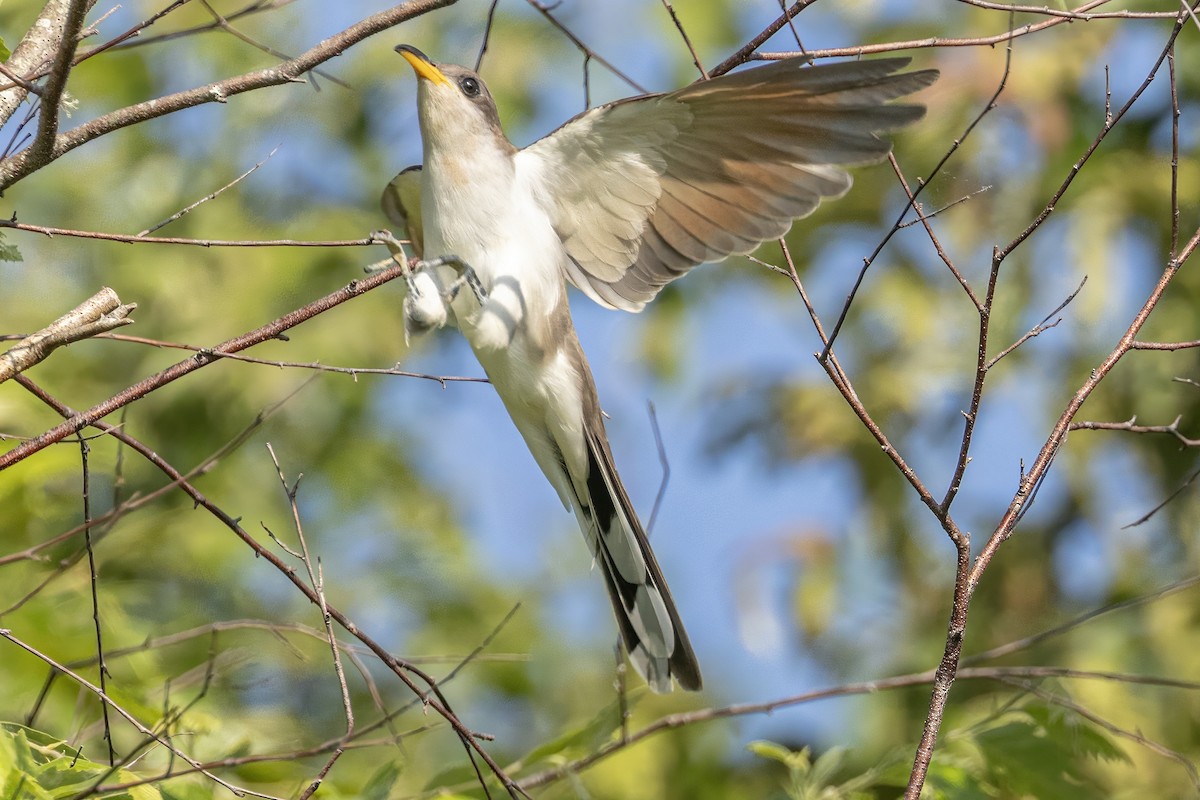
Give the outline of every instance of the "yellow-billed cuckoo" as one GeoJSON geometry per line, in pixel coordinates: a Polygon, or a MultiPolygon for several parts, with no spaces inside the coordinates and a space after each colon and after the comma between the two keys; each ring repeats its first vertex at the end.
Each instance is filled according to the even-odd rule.
{"type": "Polygon", "coordinates": [[[462,330],[541,469],[568,508],[573,510],[603,575],[630,660],[654,691],[670,691],[672,676],[685,690],[701,688],[701,672],[663,575],[613,462],[592,375],[575,333],[567,302],[567,281],[603,306],[637,312],[666,285],[698,264],[752,251],[762,242],[785,235],[794,219],[810,214],[824,198],[841,197],[852,185],[844,166],[878,162],[890,152],[890,142],[875,136],[921,119],[923,106],[886,104],[933,83],[936,70],[899,73],[907,58],[806,66],[804,59],[783,60],[688,86],[674,92],[630,98],[591,109],[527,148],[516,149],[503,134],[493,99],[478,75],[462,66],[435,64],[413,46],[396,47],[417,74],[424,166],[406,169],[384,190],[383,209],[392,222],[406,227],[419,258],[443,257],[413,274],[404,307],[406,332],[421,332],[450,323],[462,330]],[[473,280],[472,292],[456,291],[465,276],[473,280]]]}

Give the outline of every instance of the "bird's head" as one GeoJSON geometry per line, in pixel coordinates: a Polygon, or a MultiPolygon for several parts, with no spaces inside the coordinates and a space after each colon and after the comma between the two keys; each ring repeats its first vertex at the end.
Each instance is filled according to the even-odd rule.
{"type": "Polygon", "coordinates": [[[418,109],[421,128],[426,147],[435,149],[452,146],[459,152],[471,152],[492,142],[503,150],[514,150],[503,133],[495,103],[488,89],[478,74],[468,68],[451,64],[436,64],[416,48],[403,43],[394,49],[412,66],[418,80],[418,109]]]}

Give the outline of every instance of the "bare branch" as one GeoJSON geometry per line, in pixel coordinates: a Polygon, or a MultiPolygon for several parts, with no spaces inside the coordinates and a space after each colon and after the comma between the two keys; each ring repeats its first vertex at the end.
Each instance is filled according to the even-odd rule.
{"type": "MultiPolygon", "coordinates": [[[[798,0],[778,18],[736,52],[710,71],[710,77],[719,76],[748,61],[757,49],[786,25],[790,25],[793,19],[803,10],[813,4],[817,0],[798,0]]],[[[758,54],[759,58],[766,57],[762,54],[758,54]]],[[[803,55],[811,55],[809,52],[803,55]]]]}
{"type": "Polygon", "coordinates": [[[603,66],[630,86],[640,93],[647,93],[648,90],[622,71],[608,60],[601,56],[589,47],[553,14],[553,7],[547,5],[539,0],[525,0],[528,4],[540,13],[557,29],[567,37],[584,55],[586,60],[594,60],[603,66]]]}
{"type": "Polygon", "coordinates": [[[207,247],[358,247],[378,243],[372,237],[350,240],[217,240],[170,237],[159,237],[78,230],[27,224],[18,222],[14,219],[0,219],[0,227],[42,234],[49,237],[63,236],[119,242],[133,244],[163,244],[207,247]]]}
{"type": "Polygon", "coordinates": [[[278,86],[297,81],[302,75],[328,60],[337,56],[356,43],[430,10],[450,5],[456,0],[411,0],[374,15],[325,40],[299,56],[275,66],[150,100],[108,113],[56,136],[43,155],[29,148],[0,162],[0,191],[6,189],[51,161],[92,140],[111,132],[188,108],[214,102],[224,102],[236,95],[270,86],[278,86]]]}
{"type": "Polygon", "coordinates": [[[1179,424],[1183,417],[1177,416],[1173,422],[1167,425],[1137,425],[1136,416],[1124,422],[1106,422],[1088,421],[1072,422],[1068,430],[1096,430],[1123,431],[1137,433],[1163,433],[1173,435],[1183,447],[1200,447],[1200,439],[1192,439],[1183,434],[1179,429],[1179,424]]]}
{"type": "Polygon", "coordinates": [[[87,300],[43,329],[22,339],[17,345],[0,355],[0,383],[44,360],[57,348],[132,323],[130,313],[137,308],[136,304],[122,304],[115,291],[106,286],[87,300]]]}
{"type": "Polygon", "coordinates": [[[693,61],[703,80],[707,80],[710,76],[705,69],[695,48],[691,40],[683,26],[670,0],[660,0],[663,6],[667,11],[672,21],[689,51],[693,61]]]}
{"type": "Polygon", "coordinates": [[[7,122],[31,90],[34,78],[28,75],[52,63],[55,55],[64,43],[72,0],[49,0],[5,64],[5,75],[10,76],[16,86],[0,89],[0,124],[7,122]]]}
{"type": "Polygon", "coordinates": [[[141,344],[162,348],[178,349],[215,356],[226,360],[269,366],[284,369],[300,369],[348,375],[357,380],[358,375],[383,375],[414,378],[431,381],[441,384],[444,389],[448,383],[489,383],[487,377],[448,375],[440,375],[414,372],[400,369],[398,364],[390,368],[356,367],[346,367],[327,365],[316,362],[298,362],[263,359],[238,354],[217,352],[209,348],[184,343],[170,342],[140,337],[117,334],[102,334],[96,338],[132,343],[141,344]]]}
{"type": "Polygon", "coordinates": [[[1050,320],[1062,311],[1078,296],[1087,281],[1086,275],[1075,290],[1069,295],[1053,310],[1048,314],[1036,325],[1010,345],[988,361],[986,366],[989,370],[1005,357],[1017,349],[1027,341],[1060,324],[1061,318],[1050,320]]]}
{"type": "Polygon", "coordinates": [[[41,94],[41,109],[37,133],[33,142],[25,152],[32,172],[50,161],[53,141],[58,131],[59,106],[62,101],[85,16],[96,0],[70,0],[65,11],[61,36],[50,70],[48,79],[41,94]]]}
{"type": "Polygon", "coordinates": [[[1137,340],[1131,343],[1130,349],[1135,350],[1147,350],[1174,351],[1186,349],[1191,349],[1200,347],[1200,340],[1183,341],[1175,342],[1157,342],[1137,340]]]}
{"type": "MultiPolygon", "coordinates": [[[[1175,258],[1167,264],[1155,285],[1116,346],[1079,388],[1063,411],[1030,469],[1024,476],[1009,507],[975,561],[970,581],[973,591],[996,550],[1013,532],[1033,492],[1043,479],[1066,436],[1070,424],[1084,402],[1127,352],[1180,268],[1200,243],[1200,228],[1175,258]]],[[[1052,212],[1056,202],[1070,185],[1081,166],[1097,148],[1115,124],[1141,95],[1160,69],[1183,27],[1181,18],[1174,27],[1164,48],[1143,82],[1117,113],[1112,124],[1106,123],[1080,160],[1074,165],[1059,189],[1034,222],[1003,250],[998,249],[994,258],[994,265],[1030,236],[1052,212]]]]}
{"type": "Polygon", "coordinates": [[[0,471],[91,424],[160,387],[203,367],[221,360],[220,354],[240,351],[277,337],[285,331],[326,311],[403,275],[404,268],[397,266],[379,272],[360,281],[354,281],[345,287],[255,330],[226,341],[214,348],[209,354],[200,353],[132,386],[85,412],[75,415],[55,428],[0,455],[0,471]]]}
{"type": "Polygon", "coordinates": [[[166,219],[138,233],[135,238],[143,238],[169,224],[181,218],[204,203],[213,200],[222,193],[243,180],[251,174],[259,169],[271,158],[275,155],[279,148],[277,147],[270,151],[264,159],[260,161],[228,183],[175,213],[166,219]]]}
{"type": "MultiPolygon", "coordinates": [[[[991,47],[1053,27],[1081,19],[1175,19],[1179,15],[1174,12],[1134,12],[1122,11],[1091,14],[1090,10],[1111,2],[1111,0],[1090,0],[1070,12],[1074,17],[1053,16],[1049,19],[1012,29],[1008,32],[989,36],[960,38],[932,37],[875,44],[807,51],[803,54],[813,59],[840,57],[854,57],[916,49],[972,47],[991,47]]],[[[800,54],[791,52],[761,52],[754,57],[763,60],[776,60],[793,57],[800,54]]],[[[711,74],[720,74],[719,67],[711,74]]]]}

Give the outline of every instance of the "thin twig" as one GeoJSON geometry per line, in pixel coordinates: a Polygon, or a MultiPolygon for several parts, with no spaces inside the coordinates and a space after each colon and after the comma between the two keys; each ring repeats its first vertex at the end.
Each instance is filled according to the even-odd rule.
{"type": "Polygon", "coordinates": [[[528,4],[536,10],[575,45],[585,56],[589,60],[595,60],[638,92],[643,94],[649,91],[609,61],[589,47],[553,14],[553,7],[547,5],[539,0],[525,0],[528,4]]]}
{"type": "MultiPolygon", "coordinates": [[[[102,694],[106,695],[108,671],[104,648],[98,598],[98,576],[92,537],[92,519],[90,497],[89,443],[80,436],[81,471],[82,475],[81,497],[83,508],[84,537],[88,561],[93,624],[95,634],[99,687],[102,694]]],[[[107,703],[102,701],[103,738],[107,745],[109,766],[116,764],[116,758],[107,703]]]]}
{"type": "Polygon", "coordinates": [[[1095,430],[1122,431],[1143,434],[1149,433],[1170,434],[1184,447],[1200,447],[1200,439],[1195,439],[1188,437],[1180,431],[1179,424],[1182,420],[1182,416],[1176,416],[1173,422],[1167,425],[1137,425],[1135,416],[1129,420],[1122,422],[1081,421],[1072,422],[1069,426],[1069,430],[1095,430]]]}
{"type": "Polygon", "coordinates": [[[345,367],[321,364],[320,362],[299,362],[264,359],[231,353],[219,353],[209,348],[189,344],[118,334],[102,334],[95,338],[147,345],[160,348],[177,349],[213,355],[226,360],[268,366],[283,369],[299,369],[349,375],[356,380],[359,375],[381,375],[414,378],[431,381],[439,384],[444,388],[450,383],[489,383],[488,378],[480,376],[438,375],[427,373],[421,373],[400,369],[398,364],[390,368],[360,367],[345,367]]]}
{"type": "MultiPolygon", "coordinates": [[[[332,653],[334,667],[339,686],[346,723],[344,738],[348,740],[354,735],[355,722],[353,709],[342,663],[340,649],[329,612],[324,590],[324,577],[319,558],[314,569],[313,560],[304,535],[297,498],[303,473],[299,474],[294,482],[289,485],[272,445],[267,442],[266,447],[276,471],[277,476],[288,500],[293,525],[301,550],[300,557],[309,577],[309,582],[316,594],[326,637],[332,653]]],[[[332,767],[345,751],[341,746],[334,749],[324,765],[300,795],[300,800],[308,800],[318,789],[332,767]]]]}
{"type": "Polygon", "coordinates": [[[181,218],[202,204],[214,199],[222,193],[235,185],[263,166],[279,150],[278,145],[268,153],[266,157],[228,183],[200,199],[176,212],[164,220],[136,234],[135,238],[141,239],[175,221],[181,218]]]}
{"type": "Polygon", "coordinates": [[[1048,314],[1036,325],[1020,337],[1012,344],[993,357],[987,362],[986,367],[990,371],[997,363],[1031,339],[1050,329],[1055,327],[1061,323],[1061,318],[1052,319],[1066,308],[1079,294],[1088,280],[1085,275],[1080,283],[1073,292],[1066,297],[1059,305],[1048,314]]]}
{"type": "Polygon", "coordinates": [[[0,192],[54,160],[82,145],[114,131],[192,107],[217,102],[226,102],[230,97],[247,92],[301,81],[305,73],[339,55],[354,44],[431,10],[452,4],[456,0],[411,0],[373,15],[326,39],[297,57],[274,66],[149,100],[104,114],[54,137],[44,148],[44,154],[33,146],[0,162],[0,192]]]}
{"type": "Polygon", "coordinates": [[[48,237],[62,236],[137,244],[161,244],[195,246],[208,248],[213,247],[358,247],[378,244],[377,240],[369,236],[361,239],[343,240],[299,240],[287,239],[265,240],[238,240],[200,239],[177,237],[159,237],[70,229],[21,223],[13,219],[0,219],[0,228],[4,228],[42,234],[48,237]]]}
{"type": "Polygon", "coordinates": [[[689,51],[693,61],[703,80],[709,80],[709,74],[705,69],[697,52],[691,40],[683,26],[670,0],[660,0],[667,12],[689,51]]]}

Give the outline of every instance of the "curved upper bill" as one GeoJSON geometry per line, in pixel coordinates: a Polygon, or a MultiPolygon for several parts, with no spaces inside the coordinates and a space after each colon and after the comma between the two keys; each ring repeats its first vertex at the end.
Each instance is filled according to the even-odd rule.
{"type": "Polygon", "coordinates": [[[436,65],[418,49],[410,45],[401,44],[394,49],[411,65],[419,79],[425,79],[438,84],[451,85],[450,81],[436,65]]]}

